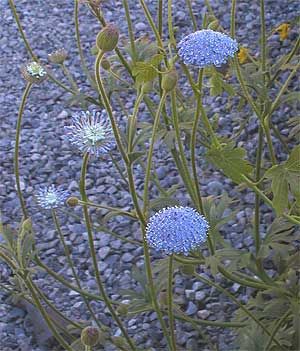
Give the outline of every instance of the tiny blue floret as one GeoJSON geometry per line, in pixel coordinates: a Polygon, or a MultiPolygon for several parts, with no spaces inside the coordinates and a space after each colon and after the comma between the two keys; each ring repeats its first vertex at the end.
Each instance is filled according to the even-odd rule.
{"type": "Polygon", "coordinates": [[[209,226],[204,216],[200,215],[195,209],[188,207],[174,206],[176,207],[168,207],[161,210],[151,217],[146,228],[146,238],[149,245],[168,254],[177,254],[182,253],[187,256],[192,250],[198,247],[207,240],[207,234],[209,226]]]}
{"type": "Polygon", "coordinates": [[[227,62],[230,57],[233,57],[238,50],[238,46],[237,41],[231,38],[227,35],[219,32],[208,29],[204,30],[200,30],[188,35],[181,40],[178,45],[179,50],[178,54],[185,64],[192,65],[202,68],[212,65],[219,67],[227,62]]]}
{"type": "Polygon", "coordinates": [[[111,150],[115,146],[112,130],[108,119],[105,111],[100,112],[94,111],[91,112],[87,111],[85,112],[83,111],[79,114],[75,114],[72,118],[72,125],[65,127],[66,135],[70,142],[77,147],[80,151],[89,153],[93,155],[98,156],[111,150]]]}
{"type": "Polygon", "coordinates": [[[68,192],[58,188],[54,185],[53,184],[45,187],[41,187],[38,191],[36,195],[36,197],[38,205],[44,209],[54,209],[60,207],[64,205],[66,200],[69,196],[68,192]]]}

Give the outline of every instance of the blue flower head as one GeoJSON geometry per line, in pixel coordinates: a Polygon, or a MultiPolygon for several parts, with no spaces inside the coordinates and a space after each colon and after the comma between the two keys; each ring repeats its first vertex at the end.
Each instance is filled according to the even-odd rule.
{"type": "Polygon", "coordinates": [[[179,49],[178,54],[185,64],[192,65],[202,68],[212,65],[218,67],[227,62],[230,57],[233,57],[238,50],[238,46],[237,41],[231,38],[228,35],[208,29],[206,30],[200,30],[188,35],[182,39],[178,45],[179,49]]]}
{"type": "Polygon", "coordinates": [[[53,185],[49,185],[51,186],[41,187],[39,190],[36,195],[37,201],[37,202],[41,208],[46,209],[54,209],[60,207],[64,205],[66,200],[69,196],[68,192],[58,188],[53,185]]]}
{"type": "Polygon", "coordinates": [[[194,209],[189,207],[168,207],[161,210],[151,217],[146,228],[146,237],[149,245],[163,251],[167,254],[180,253],[187,255],[194,249],[206,241],[209,225],[205,218],[194,209]]]}
{"type": "Polygon", "coordinates": [[[91,112],[87,111],[85,112],[83,111],[79,114],[75,114],[72,118],[72,126],[65,126],[66,135],[70,142],[77,147],[80,151],[89,153],[93,155],[98,156],[103,153],[105,153],[114,147],[115,144],[111,127],[105,111],[99,112],[95,111],[91,112]]]}

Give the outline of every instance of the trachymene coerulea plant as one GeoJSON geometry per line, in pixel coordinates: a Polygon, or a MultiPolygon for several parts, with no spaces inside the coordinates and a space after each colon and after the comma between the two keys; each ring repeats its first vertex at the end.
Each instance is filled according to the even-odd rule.
{"type": "MultiPolygon", "coordinates": [[[[189,323],[197,329],[208,327],[235,328],[237,333],[236,347],[240,350],[256,350],[254,340],[260,340],[260,350],[296,350],[300,348],[299,289],[297,281],[297,242],[300,219],[300,146],[294,146],[297,133],[294,129],[290,140],[286,140],[272,121],[272,115],[281,104],[294,99],[288,88],[299,67],[297,61],[300,42],[299,36],[287,55],[274,59],[268,58],[268,48],[264,0],[260,0],[261,18],[259,55],[253,57],[250,51],[235,39],[236,0],[232,0],[230,32],[226,32],[213,13],[209,0],[205,1],[208,10],[200,25],[194,15],[191,0],[185,0],[191,24],[190,33],[186,37],[173,26],[172,0],[158,0],[157,23],[149,10],[145,0],[138,0],[152,31],[152,39],[136,38],[132,28],[128,0],[122,0],[128,26],[128,41],[124,32],[121,45],[119,30],[115,24],[106,22],[101,0],[74,0],[75,33],[82,67],[90,83],[91,92],[84,95],[65,64],[69,54],[61,47],[47,57],[50,63],[65,74],[70,85],[63,83],[55,77],[55,73],[36,56],[23,30],[14,0],[9,0],[10,7],[31,60],[22,65],[21,72],[26,82],[17,120],[14,160],[15,181],[23,217],[15,235],[7,228],[2,228],[5,244],[0,244],[0,257],[11,269],[18,283],[15,288],[22,297],[37,307],[57,341],[64,350],[98,350],[100,346],[110,342],[119,350],[142,350],[126,327],[126,319],[140,313],[155,312],[166,342],[160,348],[172,351],[180,350],[176,338],[176,331],[182,322],[189,323]],[[44,184],[35,194],[37,205],[50,213],[74,279],[68,280],[46,265],[39,255],[28,206],[20,184],[19,152],[23,113],[32,88],[47,80],[70,95],[81,110],[62,126],[71,149],[82,154],[81,174],[79,183],[80,198],[53,184],[44,184]],[[112,219],[117,214],[139,222],[141,237],[133,243],[142,247],[147,285],[142,287],[147,293],[142,298],[140,294],[125,295],[128,305],[111,299],[103,282],[93,239],[98,228],[90,216],[90,208],[104,209],[112,219]],[[216,198],[203,196],[200,185],[202,170],[199,166],[199,145],[205,148],[205,159],[238,186],[238,190],[246,189],[255,193],[255,199],[252,229],[255,247],[246,252],[236,249],[223,239],[218,229],[232,217],[225,214],[226,207],[234,207],[234,202],[225,195],[216,198]],[[173,276],[178,270],[192,279],[196,279],[224,294],[238,307],[231,321],[202,320],[189,317],[174,301],[173,276]],[[257,148],[255,157],[247,160],[246,150],[237,145],[237,134],[226,138],[218,133],[218,125],[203,102],[205,94],[223,95],[237,99],[247,121],[252,114],[258,122],[257,148]],[[86,191],[86,176],[90,162],[98,168],[104,155],[112,158],[117,171],[126,182],[132,200],[133,208],[126,210],[90,201],[86,191]],[[67,203],[70,215],[75,207],[81,207],[98,291],[91,291],[81,282],[60,226],[59,211],[67,203]],[[80,294],[90,315],[90,321],[83,323],[70,319],[49,300],[35,281],[35,268],[42,269],[59,283],[80,294]],[[155,146],[158,141],[165,146],[175,164],[188,198],[188,206],[176,201],[176,188],[164,189],[160,184],[154,165],[155,146]],[[90,72],[84,56],[79,29],[79,7],[81,3],[88,8],[102,27],[96,38],[92,52],[95,56],[94,73],[90,72]],[[136,97],[132,111],[125,111],[128,117],[122,126],[114,112],[118,91],[125,92],[136,97]],[[123,335],[116,337],[98,319],[92,301],[104,301],[112,319],[123,335]],[[218,274],[228,283],[234,282],[253,291],[247,303],[242,302],[231,292],[214,279],[218,274]],[[274,218],[266,234],[261,232],[261,204],[267,205],[274,218]],[[286,161],[280,163],[274,150],[274,139],[286,149],[286,161]],[[47,311],[46,306],[60,315],[70,327],[64,329],[47,311]],[[139,119],[142,102],[146,107],[149,117],[143,124],[139,119]],[[141,190],[136,183],[135,176],[138,169],[143,171],[144,179],[141,190]],[[164,257],[160,260],[151,258],[151,248],[162,252],[164,257]],[[271,276],[266,269],[265,262],[271,262],[276,273],[271,276]],[[163,11],[166,2],[168,24],[163,27],[163,11]],[[290,71],[284,82],[278,80],[283,70],[290,71]],[[204,266],[211,271],[211,279],[201,273],[204,266]],[[166,295],[165,303],[160,299],[165,289],[166,295]],[[118,84],[118,90],[114,92],[114,84],[118,84]],[[116,148],[120,157],[115,159],[116,148]]],[[[288,34],[290,24],[284,23],[276,29],[283,41],[288,34]]],[[[117,235],[119,239],[126,241],[121,235],[117,235]]]]}

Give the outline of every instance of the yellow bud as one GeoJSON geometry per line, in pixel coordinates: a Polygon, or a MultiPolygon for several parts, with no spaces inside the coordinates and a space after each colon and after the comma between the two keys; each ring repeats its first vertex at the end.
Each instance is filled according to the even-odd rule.
{"type": "Polygon", "coordinates": [[[69,197],[66,202],[68,206],[73,207],[77,206],[79,202],[78,198],[74,197],[69,197]]]}
{"type": "Polygon", "coordinates": [[[237,57],[238,56],[239,63],[242,64],[246,63],[248,60],[248,49],[244,47],[241,47],[239,50],[237,57]]]}
{"type": "Polygon", "coordinates": [[[278,26],[275,30],[275,31],[279,33],[280,40],[282,40],[282,41],[288,38],[289,33],[290,29],[290,25],[287,23],[282,23],[282,24],[278,26]]]}

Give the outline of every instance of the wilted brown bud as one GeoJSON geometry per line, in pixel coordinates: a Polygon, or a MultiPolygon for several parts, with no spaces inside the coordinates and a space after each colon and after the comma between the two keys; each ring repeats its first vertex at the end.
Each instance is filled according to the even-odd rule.
{"type": "Polygon", "coordinates": [[[81,333],[81,341],[83,345],[88,346],[93,346],[97,345],[100,340],[101,335],[101,331],[96,327],[89,326],[85,328],[84,328],[81,333]]]}
{"type": "Polygon", "coordinates": [[[66,59],[68,55],[67,51],[65,49],[61,48],[49,54],[48,57],[49,61],[55,64],[62,64],[66,59]]]}

